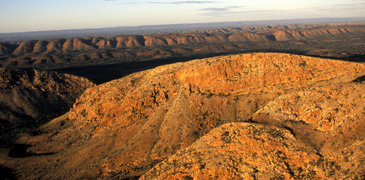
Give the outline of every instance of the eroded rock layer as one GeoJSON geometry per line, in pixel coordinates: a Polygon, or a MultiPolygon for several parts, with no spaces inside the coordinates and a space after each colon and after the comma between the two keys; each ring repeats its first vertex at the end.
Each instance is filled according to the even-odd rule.
{"type": "MultiPolygon", "coordinates": [[[[327,40],[333,43],[340,43],[335,38],[363,38],[365,31],[365,26],[360,24],[358,25],[342,25],[309,25],[273,26],[252,27],[240,28],[229,28],[180,33],[161,34],[149,35],[130,35],[107,37],[64,38],[57,39],[37,40],[22,41],[19,45],[0,43],[0,66],[4,67],[17,66],[30,66],[44,64],[50,65],[55,64],[73,64],[78,65],[98,62],[105,63],[152,59],[176,57],[184,57],[229,52],[240,52],[244,51],[257,50],[261,47],[273,50],[277,47],[284,46],[286,50],[293,51],[289,46],[298,45],[302,45],[308,43],[315,43],[319,40],[327,40]],[[285,44],[285,42],[291,42],[291,45],[285,44]]],[[[330,52],[333,50],[323,49],[330,52]]],[[[322,47],[314,50],[322,49],[322,47]]]]}
{"type": "MultiPolygon", "coordinates": [[[[161,66],[154,69],[133,74],[86,90],[73,106],[71,111],[42,127],[46,133],[35,137],[24,135],[18,142],[32,145],[26,150],[30,154],[40,155],[26,157],[19,160],[10,158],[0,163],[15,170],[19,178],[24,179],[38,178],[43,179],[114,178],[135,178],[143,175],[149,171],[144,178],[207,177],[247,177],[258,178],[271,177],[302,178],[352,177],[361,177],[362,168],[356,165],[354,170],[345,171],[350,165],[343,166],[332,158],[337,156],[335,151],[331,150],[332,143],[328,147],[331,151],[322,151],[320,140],[307,138],[304,133],[319,130],[327,130],[335,127],[325,125],[321,118],[315,119],[319,123],[313,122],[300,126],[287,126],[281,122],[286,122],[287,118],[280,118],[286,116],[293,121],[300,121],[287,114],[281,115],[297,105],[289,106],[280,111],[281,106],[276,107],[273,116],[264,116],[272,112],[264,113],[270,104],[281,104],[280,99],[297,92],[303,92],[312,87],[326,87],[326,85],[350,81],[364,75],[365,64],[278,53],[253,53],[229,56],[223,56],[161,66]],[[248,158],[256,153],[257,161],[238,161],[238,154],[248,158]],[[333,161],[332,167],[340,166],[338,171],[326,175],[328,167],[333,161]],[[200,146],[206,151],[208,160],[198,150],[200,146]],[[193,174],[184,171],[190,167],[194,167],[193,174]],[[301,134],[296,131],[296,127],[306,130],[301,134]],[[151,170],[157,163],[164,162],[151,170]],[[354,175],[345,177],[346,172],[354,175]],[[232,122],[241,122],[225,125],[220,125],[232,122]],[[262,125],[252,124],[252,122],[262,123],[262,125]],[[175,155],[177,151],[189,147],[175,155]],[[172,159],[178,160],[174,166],[172,159]],[[181,174],[174,173],[181,170],[181,174]]],[[[297,117],[308,117],[299,108],[297,117]]],[[[360,156],[356,154],[347,156],[348,160],[360,156]]],[[[362,85],[358,83],[352,89],[361,89],[362,85]]],[[[353,149],[358,150],[359,146],[354,142],[353,149]]],[[[363,128],[363,122],[359,121],[359,129],[363,128]]],[[[362,90],[352,90],[358,93],[362,90]]],[[[363,142],[360,137],[357,142],[363,142]]]]}
{"type": "Polygon", "coordinates": [[[140,179],[267,179],[273,178],[280,179],[362,179],[365,171],[363,164],[365,160],[364,152],[365,110],[364,101],[365,85],[353,82],[328,85],[329,86],[309,87],[302,91],[292,93],[278,97],[253,114],[253,123],[236,123],[226,124],[213,130],[192,145],[182,150],[155,166],[140,179]]]}
{"type": "Polygon", "coordinates": [[[283,179],[289,179],[293,178],[300,179],[312,179],[318,177],[324,177],[322,169],[318,167],[324,162],[314,149],[306,146],[301,142],[296,139],[290,131],[285,129],[258,124],[246,123],[229,123],[213,130],[209,133],[187,148],[178,152],[163,162],[157,165],[144,175],[141,179],[268,179],[272,178],[283,179]]]}

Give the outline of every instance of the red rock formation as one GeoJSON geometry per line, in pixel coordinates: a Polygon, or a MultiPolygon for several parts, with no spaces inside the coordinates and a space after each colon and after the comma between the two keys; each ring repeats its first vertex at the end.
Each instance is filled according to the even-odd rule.
{"type": "Polygon", "coordinates": [[[362,177],[365,170],[363,166],[364,158],[362,154],[364,148],[363,139],[365,127],[364,121],[365,117],[364,100],[365,88],[364,84],[353,83],[327,83],[323,86],[305,88],[303,91],[299,91],[284,95],[269,103],[254,114],[253,120],[257,122],[256,124],[248,123],[232,123],[216,128],[190,146],[180,151],[154,167],[139,179],[268,179],[272,178],[287,179],[358,179],[362,177]]]}
{"type": "Polygon", "coordinates": [[[270,39],[265,35],[253,33],[247,32],[243,32],[239,33],[235,33],[229,36],[228,38],[230,42],[248,42],[265,41],[269,41],[270,39]]]}
{"type": "Polygon", "coordinates": [[[141,36],[119,36],[115,37],[117,44],[116,43],[116,48],[131,48],[140,47],[144,46],[144,38],[141,36]]]}
{"type": "Polygon", "coordinates": [[[8,69],[2,68],[0,71],[0,91],[1,95],[0,100],[0,122],[10,122],[16,124],[23,124],[21,123],[31,124],[35,121],[44,120],[51,117],[55,117],[68,111],[69,110],[69,106],[73,104],[75,100],[86,88],[94,86],[95,85],[86,79],[70,75],[52,72],[33,70],[26,70],[8,69]]]}
{"type": "Polygon", "coordinates": [[[63,45],[62,51],[87,51],[94,50],[94,49],[91,45],[87,44],[85,40],[80,38],[74,38],[70,39],[67,39],[63,45]]]}
{"type": "Polygon", "coordinates": [[[228,123],[211,131],[192,145],[178,152],[161,163],[157,165],[139,179],[240,179],[313,179],[326,177],[321,166],[326,163],[316,152],[313,148],[308,147],[304,144],[296,139],[294,135],[288,130],[281,128],[267,126],[259,124],[239,123],[228,123]]]}
{"type": "MultiPolygon", "coordinates": [[[[116,54],[129,54],[125,51],[132,51],[137,52],[132,55],[130,60],[142,60],[151,59],[150,53],[155,53],[150,48],[169,50],[176,48],[189,48],[190,54],[180,53],[182,54],[171,53],[156,57],[151,58],[167,58],[174,55],[179,56],[187,56],[216,53],[219,52],[232,52],[246,50],[239,47],[255,42],[254,46],[261,47],[264,42],[266,46],[275,48],[275,43],[280,42],[292,42],[305,41],[343,37],[351,37],[355,35],[362,35],[365,31],[365,27],[360,25],[322,26],[308,25],[299,26],[291,25],[285,26],[277,26],[261,26],[246,28],[229,28],[214,30],[201,30],[193,32],[164,34],[129,36],[101,37],[53,39],[38,41],[27,41],[23,42],[15,48],[8,48],[13,45],[5,44],[0,44],[0,51],[1,57],[0,65],[4,66],[21,65],[35,65],[43,61],[37,57],[37,54],[45,54],[72,55],[67,61],[77,63],[80,61],[85,62],[85,56],[95,56],[86,54],[102,50],[107,50],[120,51],[116,54]],[[228,48],[224,46],[234,45],[228,48]],[[12,59],[16,57],[16,62],[12,59]],[[21,62],[22,58],[25,62],[21,62]]],[[[110,61],[115,60],[122,60],[123,56],[114,56],[110,55],[110,61]]],[[[47,63],[53,63],[53,61],[47,61],[47,63]]]]}
{"type": "Polygon", "coordinates": [[[34,44],[35,45],[37,41],[33,40],[34,41],[25,41],[20,44],[14,51],[13,54],[16,55],[22,55],[24,54],[33,52],[34,48],[34,44]]]}
{"type": "Polygon", "coordinates": [[[50,53],[54,52],[58,52],[62,51],[62,49],[63,45],[66,40],[64,39],[51,39],[53,40],[49,40],[49,42],[47,46],[47,52],[50,53]]]}
{"type": "Polygon", "coordinates": [[[159,46],[164,46],[172,44],[173,43],[168,44],[167,39],[166,41],[164,37],[148,36],[144,36],[145,41],[144,45],[145,43],[145,46],[152,46],[150,47],[159,46]]]}
{"type": "Polygon", "coordinates": [[[361,154],[365,148],[363,141],[365,129],[365,111],[364,107],[365,99],[365,84],[352,82],[353,83],[333,83],[320,86],[307,88],[301,91],[284,95],[269,103],[264,107],[255,113],[253,120],[263,123],[272,124],[283,127],[290,127],[297,138],[314,148],[328,160],[332,162],[332,166],[336,166],[336,169],[325,171],[328,177],[330,173],[333,175],[342,173],[344,175],[337,177],[330,177],[336,179],[342,179],[345,177],[351,179],[360,178],[365,171],[363,164],[365,157],[361,154]]]}
{"type": "Polygon", "coordinates": [[[348,34],[364,32],[365,28],[356,26],[354,27],[345,27],[341,28],[333,27],[327,27],[324,29],[302,29],[298,30],[284,29],[273,29],[267,32],[266,31],[254,33],[243,30],[229,32],[211,33],[186,33],[162,35],[134,36],[119,36],[108,38],[83,38],[85,39],[78,38],[60,39],[52,39],[44,41],[26,41],[20,44],[16,51],[14,51],[13,55],[21,55],[29,53],[56,52],[54,51],[89,51],[94,49],[95,47],[99,49],[122,48],[153,47],[180,45],[190,45],[202,43],[207,44],[211,44],[233,42],[245,42],[272,41],[269,37],[271,35],[275,36],[277,41],[283,41],[298,40],[318,38],[322,37],[335,36],[341,34],[348,34]]]}
{"type": "Polygon", "coordinates": [[[47,50],[47,46],[49,42],[47,41],[38,41],[34,44],[34,48],[32,52],[37,54],[38,53],[46,52],[47,50]]]}
{"type": "MultiPolygon", "coordinates": [[[[333,176],[338,178],[359,177],[363,169],[355,165],[354,175],[346,175],[347,164],[337,172],[332,172],[340,163],[333,159],[338,155],[334,151],[324,152],[315,145],[310,144],[311,140],[318,142],[317,139],[305,138],[294,129],[310,130],[300,125],[287,127],[273,121],[267,116],[255,115],[257,110],[264,109],[269,102],[274,102],[281,95],[299,92],[306,88],[324,86],[328,83],[347,81],[364,73],[365,65],[340,61],[287,54],[267,53],[255,53],[229,56],[224,56],[168,65],[137,73],[88,89],[77,101],[70,112],[54,120],[43,127],[47,133],[36,137],[24,136],[17,142],[33,145],[27,151],[34,154],[55,153],[46,157],[33,156],[20,159],[7,159],[0,164],[15,169],[20,179],[31,179],[36,178],[47,179],[58,178],[62,179],[95,178],[130,178],[143,175],[156,164],[168,158],[162,165],[156,166],[155,170],[161,169],[162,179],[171,172],[183,171],[179,175],[171,174],[171,178],[188,175],[194,177],[235,177],[239,176],[246,177],[328,178],[333,176]],[[212,163],[196,170],[197,174],[190,174],[183,169],[185,160],[194,159],[201,159],[205,157],[197,153],[201,144],[212,163]],[[236,124],[223,126],[204,137],[185,152],[192,152],[192,155],[180,153],[170,159],[180,159],[176,166],[168,167],[171,163],[168,157],[185,148],[216,127],[229,122],[249,122],[253,120],[267,124],[263,125],[236,124]],[[256,153],[257,161],[248,159],[236,161],[239,156],[250,158],[256,153]],[[225,142],[223,138],[212,139],[224,136],[233,143],[225,142]],[[218,160],[213,162],[212,158],[220,153],[218,160]],[[234,158],[224,163],[218,163],[230,157],[234,158]],[[255,130],[263,133],[254,135],[255,130]],[[240,132],[235,136],[234,131],[240,132]]],[[[192,161],[191,164],[194,168],[204,164],[192,161]]],[[[152,170],[145,178],[156,177],[152,170]]],[[[348,155],[349,160],[360,156],[348,155]]],[[[358,150],[357,146],[352,149],[358,150]]]]}

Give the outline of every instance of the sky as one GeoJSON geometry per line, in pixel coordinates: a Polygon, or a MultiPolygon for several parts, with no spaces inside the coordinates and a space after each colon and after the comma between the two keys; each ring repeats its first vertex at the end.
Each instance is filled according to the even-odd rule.
{"type": "Polygon", "coordinates": [[[224,0],[193,0],[189,1],[177,0],[0,0],[0,33],[51,30],[92,28],[124,26],[152,25],[215,22],[240,21],[268,20],[307,18],[340,17],[365,17],[365,0],[224,0]]]}

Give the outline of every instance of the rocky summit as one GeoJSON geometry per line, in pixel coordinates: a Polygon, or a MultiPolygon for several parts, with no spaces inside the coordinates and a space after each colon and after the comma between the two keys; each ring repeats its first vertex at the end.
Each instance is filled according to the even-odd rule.
{"type": "Polygon", "coordinates": [[[270,178],[289,179],[363,179],[365,170],[363,166],[364,158],[364,88],[362,81],[365,74],[365,64],[279,53],[249,53],[209,58],[162,66],[153,69],[132,74],[122,78],[87,89],[77,100],[70,111],[41,127],[43,133],[36,135],[23,134],[17,143],[30,146],[26,149],[27,156],[20,158],[8,157],[4,152],[0,153],[0,165],[13,169],[18,179],[138,179],[266,179],[270,178]]]}

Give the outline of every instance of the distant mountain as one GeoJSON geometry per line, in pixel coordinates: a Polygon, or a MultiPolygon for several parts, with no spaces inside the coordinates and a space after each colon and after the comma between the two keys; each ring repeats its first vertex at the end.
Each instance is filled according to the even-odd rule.
{"type": "Polygon", "coordinates": [[[105,27],[107,28],[82,29],[55,30],[43,31],[24,32],[8,33],[0,33],[0,42],[11,42],[16,43],[17,41],[34,40],[40,40],[54,38],[86,37],[92,36],[95,37],[104,37],[120,35],[140,35],[145,34],[168,33],[187,31],[202,29],[211,29],[231,27],[242,27],[260,25],[270,25],[293,24],[307,24],[330,23],[353,22],[365,22],[365,17],[356,17],[354,18],[325,18],[303,19],[295,19],[273,20],[249,21],[226,22],[206,23],[179,24],[159,25],[133,26],[105,27]]]}
{"type": "MultiPolygon", "coordinates": [[[[18,67],[42,65],[69,64],[75,64],[79,65],[86,64],[96,61],[103,61],[103,63],[109,63],[113,61],[126,61],[145,60],[157,58],[166,58],[201,55],[206,55],[210,53],[231,52],[237,52],[255,47],[270,47],[275,48],[279,46],[273,44],[289,42],[296,44],[302,44],[311,43],[311,41],[325,41],[338,38],[362,38],[365,34],[365,24],[359,23],[334,23],[330,24],[303,24],[252,26],[244,27],[197,30],[179,33],[144,35],[123,35],[107,37],[65,38],[24,41],[17,45],[6,43],[0,43],[0,66],[7,67],[18,67]]],[[[336,43],[331,43],[333,47],[336,43]]],[[[286,45],[288,48],[292,45],[286,45]]]]}

